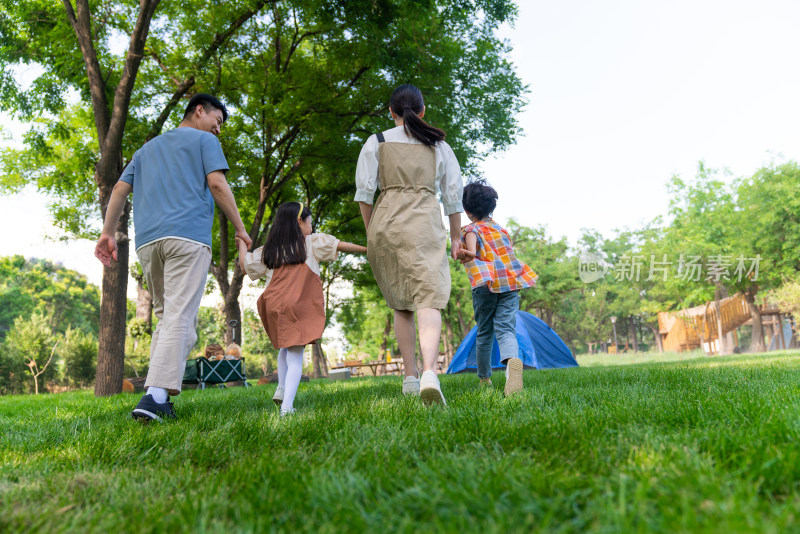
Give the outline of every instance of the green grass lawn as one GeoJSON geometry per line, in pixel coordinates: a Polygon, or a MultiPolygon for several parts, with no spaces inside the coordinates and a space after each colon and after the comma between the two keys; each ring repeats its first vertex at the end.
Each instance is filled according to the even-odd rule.
{"type": "Polygon", "coordinates": [[[588,368],[525,372],[525,393],[509,399],[502,398],[503,373],[494,374],[495,391],[479,391],[475,375],[442,376],[448,408],[425,408],[417,399],[401,397],[399,377],[364,378],[338,382],[318,381],[301,384],[296,418],[280,419],[271,400],[274,386],[187,391],[175,400],[179,420],[145,427],[129,418],[138,396],[126,395],[97,399],[90,392],[0,398],[0,532],[266,532],[531,532],[800,532],[800,351],[632,364],[621,357],[597,356],[588,368]]]}

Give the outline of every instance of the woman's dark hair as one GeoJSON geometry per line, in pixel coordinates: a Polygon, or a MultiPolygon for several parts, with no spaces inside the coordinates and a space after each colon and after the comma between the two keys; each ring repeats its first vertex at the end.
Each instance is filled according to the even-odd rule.
{"type": "Polygon", "coordinates": [[[198,93],[191,97],[184,114],[184,120],[193,113],[198,105],[202,105],[206,112],[212,111],[212,109],[216,109],[222,112],[223,116],[223,124],[227,119],[229,114],[227,109],[221,101],[212,95],[202,93],[198,93]]]}
{"type": "Polygon", "coordinates": [[[484,179],[478,179],[471,182],[464,187],[462,199],[462,203],[465,210],[475,217],[481,220],[492,214],[497,204],[498,195],[495,189],[488,185],[484,179]]]}
{"type": "Polygon", "coordinates": [[[403,119],[406,134],[415,138],[427,146],[433,146],[439,141],[445,140],[445,132],[429,124],[417,115],[425,109],[421,91],[413,85],[405,84],[396,88],[392,94],[390,101],[390,107],[393,112],[403,119]]]}
{"type": "Polygon", "coordinates": [[[298,223],[298,217],[303,220],[310,216],[311,212],[308,206],[302,204],[298,202],[287,202],[280,205],[277,209],[263,249],[262,261],[269,269],[275,269],[284,265],[301,264],[306,261],[306,255],[305,238],[298,223]]]}

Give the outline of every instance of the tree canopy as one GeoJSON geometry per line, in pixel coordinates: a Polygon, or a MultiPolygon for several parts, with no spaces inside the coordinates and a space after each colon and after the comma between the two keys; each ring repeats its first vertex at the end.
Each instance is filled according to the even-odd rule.
{"type": "Polygon", "coordinates": [[[70,328],[78,329],[96,336],[99,328],[99,317],[100,297],[98,288],[88,282],[84,275],[46,260],[33,259],[27,260],[21,255],[0,258],[0,342],[19,317],[27,319],[36,312],[44,317],[52,331],[63,334],[70,328]]]}

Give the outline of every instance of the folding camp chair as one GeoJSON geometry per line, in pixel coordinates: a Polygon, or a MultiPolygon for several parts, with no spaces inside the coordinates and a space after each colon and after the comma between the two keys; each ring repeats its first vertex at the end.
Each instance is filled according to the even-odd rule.
{"type": "MultiPolygon", "coordinates": [[[[225,387],[226,382],[243,381],[245,388],[250,386],[246,379],[245,364],[244,358],[211,360],[204,357],[199,357],[192,360],[187,360],[183,379],[183,383],[190,383],[199,384],[200,389],[205,389],[206,384],[216,384],[220,387],[225,387]]],[[[231,327],[234,330],[238,323],[235,319],[229,322],[231,327]]],[[[233,337],[235,343],[235,334],[233,337]]]]}
{"type": "Polygon", "coordinates": [[[204,357],[199,357],[195,359],[187,360],[183,383],[192,383],[199,384],[200,389],[205,389],[206,384],[216,384],[223,388],[226,382],[243,381],[245,387],[251,386],[246,380],[245,363],[245,359],[233,359],[209,360],[204,357]]]}

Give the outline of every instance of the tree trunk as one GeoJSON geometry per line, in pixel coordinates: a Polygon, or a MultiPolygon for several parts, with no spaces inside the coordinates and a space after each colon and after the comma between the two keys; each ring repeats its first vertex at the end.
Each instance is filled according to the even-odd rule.
{"type": "Polygon", "coordinates": [[[316,378],[328,377],[328,371],[325,354],[319,341],[316,343],[312,344],[313,377],[316,378]]]}
{"type": "Polygon", "coordinates": [[[776,317],[777,317],[777,325],[781,347],[783,350],[788,349],[783,328],[783,319],[782,314],[779,313],[776,317]]]}
{"type": "Polygon", "coordinates": [[[220,239],[219,262],[210,266],[210,270],[215,278],[223,298],[223,309],[225,316],[226,326],[223,337],[224,344],[232,343],[234,338],[241,344],[242,339],[241,335],[242,331],[241,311],[238,300],[243,284],[244,273],[240,269],[240,263],[235,261],[232,277],[228,280],[229,252],[229,244],[228,221],[223,212],[218,210],[220,239]],[[236,327],[230,328],[231,321],[236,321],[236,327]]]}
{"type": "Polygon", "coordinates": [[[751,346],[750,348],[751,352],[765,352],[764,337],[762,320],[759,308],[755,301],[756,290],[750,288],[745,294],[746,299],[753,324],[751,346]]]}
{"type": "Polygon", "coordinates": [[[723,324],[721,312],[720,295],[719,285],[715,291],[715,300],[714,302],[716,314],[716,328],[717,328],[719,355],[728,355],[732,352],[729,348],[726,337],[723,333],[723,324]]]}
{"type": "MultiPolygon", "coordinates": [[[[98,344],[98,355],[95,388],[94,392],[96,396],[110,396],[121,392],[124,369],[124,352],[127,312],[127,294],[129,247],[129,241],[127,233],[130,208],[130,203],[126,202],[126,206],[117,228],[116,237],[118,249],[118,261],[103,267],[103,273],[98,344]]],[[[101,188],[101,193],[104,189],[109,193],[100,200],[104,214],[110,195],[111,188],[101,188]]],[[[120,168],[116,176],[122,172],[120,168]]]]}
{"type": "Polygon", "coordinates": [[[235,291],[232,283],[226,294],[223,308],[225,316],[226,326],[224,336],[224,343],[227,345],[235,342],[242,346],[242,324],[241,311],[238,300],[240,289],[235,291]],[[235,326],[232,326],[232,321],[236,321],[235,326]]]}
{"type": "Polygon", "coordinates": [[[638,342],[637,331],[635,321],[635,317],[631,315],[629,318],[629,326],[632,336],[632,345],[634,353],[639,351],[638,346],[638,342]]]}
{"type": "MultiPolygon", "coordinates": [[[[727,347],[727,354],[733,354],[734,350],[738,345],[738,338],[734,337],[734,332],[733,330],[725,334],[725,340],[727,347]]],[[[729,293],[727,289],[724,285],[720,285],[720,294],[722,299],[729,298],[729,293]]]]}
{"type": "Polygon", "coordinates": [[[657,328],[653,327],[653,325],[647,325],[653,333],[656,346],[659,353],[663,353],[664,351],[663,346],[663,342],[661,338],[661,335],[657,328]]]}
{"type": "Polygon", "coordinates": [[[544,312],[545,317],[545,321],[547,325],[553,328],[553,311],[550,309],[545,309],[544,312]]]}

